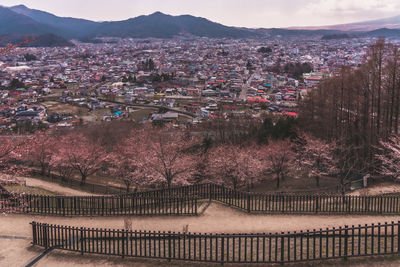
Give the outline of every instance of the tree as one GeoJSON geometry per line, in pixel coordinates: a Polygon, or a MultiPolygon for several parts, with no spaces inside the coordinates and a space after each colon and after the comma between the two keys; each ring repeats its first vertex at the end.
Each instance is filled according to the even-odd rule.
{"type": "Polygon", "coordinates": [[[310,135],[306,134],[303,138],[305,142],[303,151],[302,152],[302,164],[308,167],[310,171],[311,176],[315,177],[316,181],[316,185],[319,186],[319,181],[321,176],[331,174],[336,172],[336,160],[334,154],[336,148],[336,144],[332,143],[328,143],[320,139],[314,137],[310,135]]]}
{"type": "Polygon", "coordinates": [[[292,117],[287,117],[285,118],[281,118],[277,121],[272,130],[271,137],[275,139],[285,139],[289,138],[291,139],[295,139],[297,135],[295,128],[297,123],[296,119],[292,117]]]}
{"type": "Polygon", "coordinates": [[[281,187],[280,186],[280,181],[283,180],[293,163],[294,158],[294,154],[291,148],[290,140],[275,140],[270,142],[268,146],[264,149],[261,152],[263,156],[265,163],[270,171],[275,174],[277,188],[281,187]]]}
{"type": "Polygon", "coordinates": [[[25,88],[25,84],[19,80],[15,78],[13,78],[10,83],[8,87],[11,89],[24,88],[25,88]]]}
{"type": "MultiPolygon", "coordinates": [[[[34,39],[30,38],[26,38],[25,40],[19,43],[15,44],[9,44],[5,47],[4,48],[0,48],[0,56],[3,55],[9,54],[11,51],[18,47],[20,47],[26,44],[34,41],[34,39]]],[[[4,40],[6,38],[0,38],[0,41],[4,40]]]]}
{"type": "Polygon", "coordinates": [[[101,146],[99,142],[91,140],[82,133],[71,132],[62,137],[60,141],[62,145],[61,145],[59,153],[65,155],[65,159],[72,168],[80,173],[81,177],[81,185],[84,185],[88,176],[93,175],[103,167],[108,157],[106,150],[101,146]]]}
{"type": "Polygon", "coordinates": [[[254,145],[243,147],[236,145],[228,144],[224,144],[210,149],[209,156],[209,163],[208,168],[210,173],[213,177],[213,180],[219,183],[229,183],[235,191],[240,187],[247,185],[248,190],[256,180],[260,178],[263,172],[266,168],[265,164],[258,158],[259,147],[254,145]]]}
{"type": "Polygon", "coordinates": [[[272,51],[273,50],[269,47],[260,47],[257,51],[257,52],[266,54],[270,54],[272,51]]]}
{"type": "Polygon", "coordinates": [[[386,43],[384,39],[379,39],[367,50],[363,64],[358,68],[344,67],[336,72],[334,76],[320,83],[318,87],[312,90],[304,100],[299,103],[300,125],[315,136],[328,141],[335,140],[338,146],[345,148],[346,153],[353,162],[348,166],[360,170],[364,170],[369,173],[374,172],[376,151],[380,141],[386,142],[391,135],[397,133],[399,128],[400,102],[399,49],[397,45],[386,43]],[[350,143],[353,151],[347,151],[350,143]]]}
{"type": "Polygon", "coordinates": [[[56,170],[58,174],[61,178],[63,181],[67,181],[72,178],[74,168],[72,167],[67,159],[65,154],[63,154],[63,150],[61,149],[56,145],[55,148],[53,145],[53,153],[54,153],[49,164],[50,165],[52,169],[56,170]]]}
{"type": "Polygon", "coordinates": [[[155,69],[155,64],[153,60],[153,59],[150,58],[147,62],[147,66],[148,70],[152,71],[153,70],[155,69]]]}
{"type": "Polygon", "coordinates": [[[32,54],[26,53],[24,56],[25,60],[28,61],[36,61],[37,59],[37,57],[36,56],[32,54]]]}
{"type": "Polygon", "coordinates": [[[27,144],[27,152],[24,156],[25,159],[32,162],[37,165],[39,165],[41,170],[40,174],[45,176],[47,168],[49,168],[52,157],[54,153],[54,145],[55,141],[52,135],[48,132],[37,131],[30,139],[30,140],[27,144]]]}
{"type": "Polygon", "coordinates": [[[263,122],[263,123],[258,131],[258,142],[261,144],[268,144],[270,137],[271,137],[274,130],[274,125],[271,117],[266,117],[263,122]]]}
{"type": "Polygon", "coordinates": [[[136,190],[139,186],[149,185],[152,183],[151,176],[147,172],[145,165],[147,163],[143,160],[145,157],[145,145],[142,141],[144,139],[138,138],[138,134],[141,131],[135,130],[131,132],[129,137],[114,148],[114,152],[112,152],[109,158],[110,167],[108,171],[112,176],[116,177],[124,183],[126,187],[127,192],[129,193],[132,186],[134,185],[136,190]]]}
{"type": "Polygon", "coordinates": [[[400,179],[400,136],[393,136],[387,141],[380,141],[380,150],[376,153],[375,157],[380,163],[378,170],[379,174],[385,177],[390,177],[396,180],[400,179]]]}
{"type": "Polygon", "coordinates": [[[0,136],[0,170],[2,175],[7,175],[10,179],[14,180],[16,176],[25,174],[26,168],[20,165],[15,164],[15,161],[22,159],[22,157],[26,152],[26,144],[29,140],[28,138],[20,136],[0,136]]]}
{"type": "Polygon", "coordinates": [[[188,179],[194,171],[194,169],[196,154],[192,149],[198,142],[196,138],[189,136],[183,131],[171,130],[168,127],[163,129],[144,129],[141,135],[144,140],[142,142],[148,144],[143,152],[147,171],[152,175],[154,180],[167,184],[169,189],[173,183],[184,184],[188,184],[188,179]]]}

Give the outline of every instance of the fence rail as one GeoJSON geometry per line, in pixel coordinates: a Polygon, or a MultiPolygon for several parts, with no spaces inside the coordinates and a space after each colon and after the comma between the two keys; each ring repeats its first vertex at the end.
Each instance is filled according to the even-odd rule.
{"type": "Polygon", "coordinates": [[[82,253],[90,253],[130,257],[137,257],[206,262],[229,263],[284,263],[377,255],[398,254],[400,250],[400,222],[390,223],[339,227],[331,229],[268,234],[208,234],[136,231],[100,229],[54,225],[32,222],[33,244],[47,248],[56,247],[63,250],[76,251],[82,253]]]}
{"type": "Polygon", "coordinates": [[[258,194],[233,190],[220,185],[212,184],[199,184],[166,189],[154,190],[121,195],[80,197],[25,195],[20,196],[0,195],[0,209],[26,213],[71,216],[75,215],[98,216],[127,215],[197,215],[198,205],[205,201],[213,200],[250,213],[287,213],[312,214],[400,214],[400,195],[376,196],[362,196],[322,195],[288,194],[284,193],[258,194]]]}
{"type": "Polygon", "coordinates": [[[62,196],[20,195],[13,197],[0,197],[0,210],[8,210],[21,213],[67,216],[109,216],[132,215],[197,215],[198,209],[198,198],[159,198],[123,196],[92,196],[88,197],[62,196]]]}

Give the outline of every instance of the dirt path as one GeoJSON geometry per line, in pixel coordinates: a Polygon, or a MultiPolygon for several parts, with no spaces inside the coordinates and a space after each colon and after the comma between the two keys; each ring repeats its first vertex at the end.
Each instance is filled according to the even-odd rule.
{"type": "MultiPolygon", "coordinates": [[[[30,238],[26,240],[16,240],[0,239],[0,266],[21,266],[40,253],[41,249],[30,247],[31,229],[29,223],[33,220],[46,223],[97,228],[108,228],[121,229],[124,225],[124,218],[131,218],[134,230],[175,231],[181,231],[184,225],[189,224],[189,231],[200,233],[269,233],[304,230],[308,230],[337,226],[396,221],[400,219],[400,216],[368,216],[360,215],[354,216],[340,215],[336,216],[312,215],[251,215],[217,204],[211,204],[202,216],[184,217],[153,216],[145,217],[52,217],[21,215],[0,215],[0,236],[24,236],[30,238]]],[[[59,251],[54,251],[43,259],[35,266],[152,266],[157,265],[172,266],[188,266],[183,262],[176,262],[172,264],[165,261],[154,261],[138,259],[122,259],[118,257],[97,256],[87,255],[82,256],[78,254],[59,251]]],[[[355,266],[368,266],[368,260],[364,259],[367,263],[355,264],[355,266]]],[[[399,266],[400,260],[395,258],[395,264],[386,266],[399,266]]],[[[198,264],[191,264],[192,267],[198,264]]]]}
{"type": "Polygon", "coordinates": [[[133,229],[137,230],[172,231],[181,231],[184,225],[189,224],[189,232],[212,233],[272,233],[286,231],[310,230],[322,228],[349,225],[368,224],[372,223],[398,221],[400,217],[394,216],[336,215],[338,216],[326,215],[251,215],[217,204],[211,204],[202,216],[181,217],[177,216],[172,217],[166,216],[105,217],[54,217],[19,215],[6,215],[0,216],[0,235],[8,235],[31,236],[31,229],[29,224],[32,220],[54,224],[100,228],[110,228],[119,229],[124,227],[124,218],[128,218],[132,221],[133,229]]]}
{"type": "Polygon", "coordinates": [[[65,187],[56,183],[53,183],[33,178],[22,178],[25,179],[27,187],[28,186],[37,187],[63,195],[72,196],[81,196],[96,195],[98,194],[94,194],[69,188],[70,187],[65,187]]]}
{"type": "Polygon", "coordinates": [[[349,194],[355,196],[366,195],[370,196],[375,195],[387,194],[392,193],[399,193],[400,191],[400,184],[396,184],[390,183],[385,182],[380,184],[357,190],[349,194]]]}

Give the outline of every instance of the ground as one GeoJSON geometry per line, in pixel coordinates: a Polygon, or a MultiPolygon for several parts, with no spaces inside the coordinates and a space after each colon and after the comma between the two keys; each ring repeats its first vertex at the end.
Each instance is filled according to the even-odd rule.
{"type": "Polygon", "coordinates": [[[32,188],[38,188],[42,190],[43,191],[52,192],[53,194],[62,195],[73,196],[77,196],[96,195],[94,194],[88,193],[62,186],[58,184],[49,182],[43,180],[31,178],[24,178],[26,182],[26,185],[32,188]]]}
{"type": "Polygon", "coordinates": [[[66,103],[62,103],[54,101],[47,101],[42,103],[42,105],[46,107],[47,111],[47,114],[57,113],[60,114],[69,114],[78,116],[82,116],[88,112],[88,108],[84,107],[80,107],[72,105],[66,103]]]}
{"type": "MultiPolygon", "coordinates": [[[[183,225],[189,225],[189,231],[199,233],[271,233],[335,227],[346,225],[370,224],[372,223],[398,221],[400,217],[396,216],[335,215],[284,215],[250,214],[214,203],[200,216],[181,217],[159,216],[149,216],[129,217],[132,221],[133,230],[170,231],[182,231],[183,225]]],[[[2,214],[0,218],[0,266],[20,266],[27,263],[36,256],[40,254],[43,249],[31,246],[31,228],[29,224],[32,221],[44,222],[52,224],[98,228],[110,228],[119,229],[123,228],[126,217],[57,217],[22,215],[10,215],[2,214]]],[[[152,266],[156,265],[167,266],[189,266],[184,262],[173,262],[137,259],[122,259],[118,257],[113,257],[90,255],[80,255],[75,253],[60,251],[53,251],[35,266],[152,266]]],[[[317,262],[310,264],[305,264],[302,266],[311,266],[316,264],[320,266],[336,266],[346,265],[357,266],[379,265],[390,266],[400,266],[400,257],[390,256],[383,258],[370,258],[352,259],[346,262],[342,261],[323,262],[321,265],[317,262]]],[[[27,185],[53,190],[59,194],[69,195],[88,194],[35,179],[27,179],[27,185]]],[[[392,185],[370,187],[371,192],[391,191],[392,185]]],[[[204,264],[190,263],[190,266],[208,266],[204,264]]]]}
{"type": "Polygon", "coordinates": [[[390,194],[399,194],[400,192],[400,184],[395,184],[387,182],[385,182],[362,189],[357,190],[349,194],[354,196],[371,195],[390,194]]]}

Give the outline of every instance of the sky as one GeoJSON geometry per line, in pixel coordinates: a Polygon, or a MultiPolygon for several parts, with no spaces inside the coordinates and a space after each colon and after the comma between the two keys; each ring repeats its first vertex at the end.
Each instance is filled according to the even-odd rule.
{"type": "Polygon", "coordinates": [[[167,14],[176,15],[188,14],[201,17],[230,26],[235,26],[256,28],[261,27],[265,28],[276,27],[305,26],[319,26],[341,24],[383,18],[400,15],[400,0],[0,0],[0,5],[9,6],[23,4],[30,8],[43,10],[59,16],[65,16],[88,19],[98,21],[122,20],[142,15],[147,15],[159,11],[167,14]]]}

